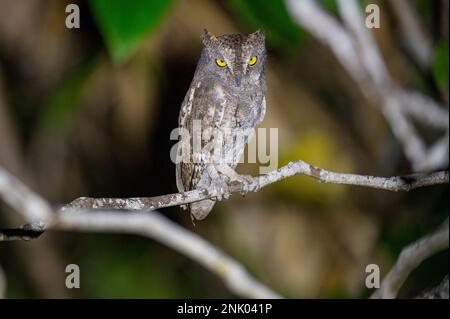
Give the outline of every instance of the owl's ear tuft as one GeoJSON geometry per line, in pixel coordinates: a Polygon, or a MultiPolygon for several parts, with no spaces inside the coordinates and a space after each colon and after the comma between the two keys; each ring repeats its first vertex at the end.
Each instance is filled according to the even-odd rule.
{"type": "Polygon", "coordinates": [[[216,41],[217,39],[214,35],[205,28],[203,31],[202,37],[202,41],[205,46],[209,46],[212,42],[216,41]]]}
{"type": "Polygon", "coordinates": [[[253,41],[255,41],[263,43],[265,42],[265,33],[263,29],[259,29],[253,33],[249,34],[248,38],[253,41]]]}

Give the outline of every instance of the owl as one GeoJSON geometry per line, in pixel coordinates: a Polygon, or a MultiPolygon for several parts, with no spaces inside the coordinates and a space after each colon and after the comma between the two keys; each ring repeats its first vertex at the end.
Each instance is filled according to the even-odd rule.
{"type": "MultiPolygon", "coordinates": [[[[235,171],[252,131],[264,118],[266,106],[265,97],[266,88],[265,75],[266,52],[264,31],[260,30],[248,35],[236,34],[223,35],[216,37],[205,29],[202,37],[203,47],[191,85],[182,103],[179,118],[179,128],[188,133],[184,138],[184,142],[188,144],[187,150],[189,156],[183,155],[183,160],[176,164],[176,180],[178,191],[183,192],[195,189],[213,189],[227,197],[227,185],[234,180],[245,184],[247,180],[235,171]]],[[[217,198],[191,203],[182,207],[189,211],[193,220],[203,220],[212,209],[216,201],[221,199],[220,194],[217,198]]],[[[178,146],[178,156],[181,157],[183,147],[178,146]]]]}

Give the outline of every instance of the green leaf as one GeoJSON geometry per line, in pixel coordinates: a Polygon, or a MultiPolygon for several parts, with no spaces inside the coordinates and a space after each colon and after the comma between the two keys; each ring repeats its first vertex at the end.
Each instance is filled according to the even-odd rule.
{"type": "Polygon", "coordinates": [[[440,89],[447,89],[449,82],[449,46],[447,41],[442,41],[437,47],[434,53],[432,63],[432,68],[433,76],[436,82],[440,89]]]}
{"type": "Polygon", "coordinates": [[[115,62],[122,62],[132,55],[148,34],[150,34],[163,19],[173,1],[171,0],[91,0],[89,3],[95,19],[97,23],[111,55],[115,62]]]}
{"type": "Polygon", "coordinates": [[[286,51],[291,51],[296,49],[304,38],[306,33],[291,19],[283,0],[259,1],[261,0],[228,0],[227,5],[236,16],[246,25],[254,31],[259,28],[263,28],[266,34],[268,44],[286,51]]]}

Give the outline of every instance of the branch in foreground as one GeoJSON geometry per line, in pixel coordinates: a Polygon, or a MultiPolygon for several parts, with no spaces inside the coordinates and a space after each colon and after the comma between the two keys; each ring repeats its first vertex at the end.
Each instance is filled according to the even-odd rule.
{"type": "Polygon", "coordinates": [[[22,214],[25,220],[31,224],[39,224],[43,221],[47,221],[51,217],[52,209],[48,203],[42,198],[31,190],[19,180],[1,167],[0,168],[0,198],[19,213],[22,214]]]}
{"type": "Polygon", "coordinates": [[[415,268],[419,266],[421,262],[435,254],[449,247],[449,228],[448,219],[433,233],[425,236],[403,249],[393,268],[389,272],[381,283],[381,287],[372,294],[371,298],[376,298],[391,299],[397,296],[398,292],[409,275],[415,268]]]}
{"type": "MultiPolygon", "coordinates": [[[[295,161],[267,174],[258,177],[254,177],[249,187],[252,191],[257,191],[266,186],[292,176],[299,175],[305,175],[317,179],[319,182],[350,185],[366,187],[392,191],[409,191],[416,188],[434,185],[449,183],[449,171],[443,171],[427,174],[415,174],[391,177],[380,177],[332,172],[312,165],[303,161],[295,161]]],[[[183,193],[178,193],[152,197],[120,198],[99,198],[81,197],[62,207],[62,210],[67,209],[83,208],[126,209],[132,210],[153,209],[158,209],[166,207],[177,206],[215,197],[219,194],[206,189],[201,190],[194,190],[183,193]]],[[[239,184],[230,185],[230,192],[234,193],[243,191],[243,185],[239,184]]]]}
{"type": "MultiPolygon", "coordinates": [[[[67,209],[54,213],[48,203],[13,176],[0,167],[0,197],[10,204],[14,209],[33,222],[18,229],[21,233],[13,234],[7,230],[0,231],[0,242],[2,240],[29,239],[37,237],[46,229],[52,229],[128,233],[149,237],[170,247],[196,261],[219,276],[230,290],[237,295],[248,298],[280,298],[280,296],[253,278],[240,263],[230,257],[196,234],[185,229],[156,212],[133,212],[127,213],[115,211],[106,211],[96,212],[83,209],[67,209]],[[38,222],[34,221],[39,218],[43,218],[38,222]],[[36,203],[40,204],[36,206],[32,206],[36,203]]],[[[0,289],[2,281],[0,277],[0,289]]]]}
{"type": "Polygon", "coordinates": [[[53,227],[57,229],[96,232],[112,232],[134,234],[148,237],[156,240],[186,256],[196,261],[220,277],[231,291],[237,295],[248,298],[280,298],[280,296],[253,278],[242,265],[197,235],[172,222],[167,218],[157,212],[142,213],[134,212],[127,213],[111,211],[102,212],[84,211],[65,211],[59,214],[53,227]]]}

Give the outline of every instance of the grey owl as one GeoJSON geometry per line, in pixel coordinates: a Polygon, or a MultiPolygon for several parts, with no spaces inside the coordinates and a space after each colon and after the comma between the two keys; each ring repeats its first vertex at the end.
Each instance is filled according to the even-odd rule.
{"type": "MultiPolygon", "coordinates": [[[[190,133],[189,141],[192,145],[194,136],[193,128],[197,122],[202,132],[199,137],[201,141],[201,148],[190,147],[189,161],[182,161],[176,165],[176,177],[177,187],[180,193],[198,188],[216,187],[223,191],[229,182],[235,180],[245,182],[241,175],[237,174],[235,170],[249,137],[249,132],[264,119],[266,105],[265,98],[266,87],[265,76],[266,48],[264,32],[260,30],[248,35],[236,34],[224,35],[216,37],[205,29],[202,38],[204,46],[190,87],[182,103],[179,118],[179,127],[190,133]],[[233,152],[232,160],[222,161],[223,154],[233,152]],[[211,132],[217,129],[223,133],[221,138],[211,132]],[[246,132],[237,137],[233,135],[233,131],[246,132]],[[220,145],[222,152],[213,152],[220,145]]],[[[207,216],[215,204],[215,200],[208,199],[186,205],[182,208],[188,209],[193,219],[201,220],[207,216]]],[[[178,146],[178,156],[180,156],[182,147],[178,146]]]]}

